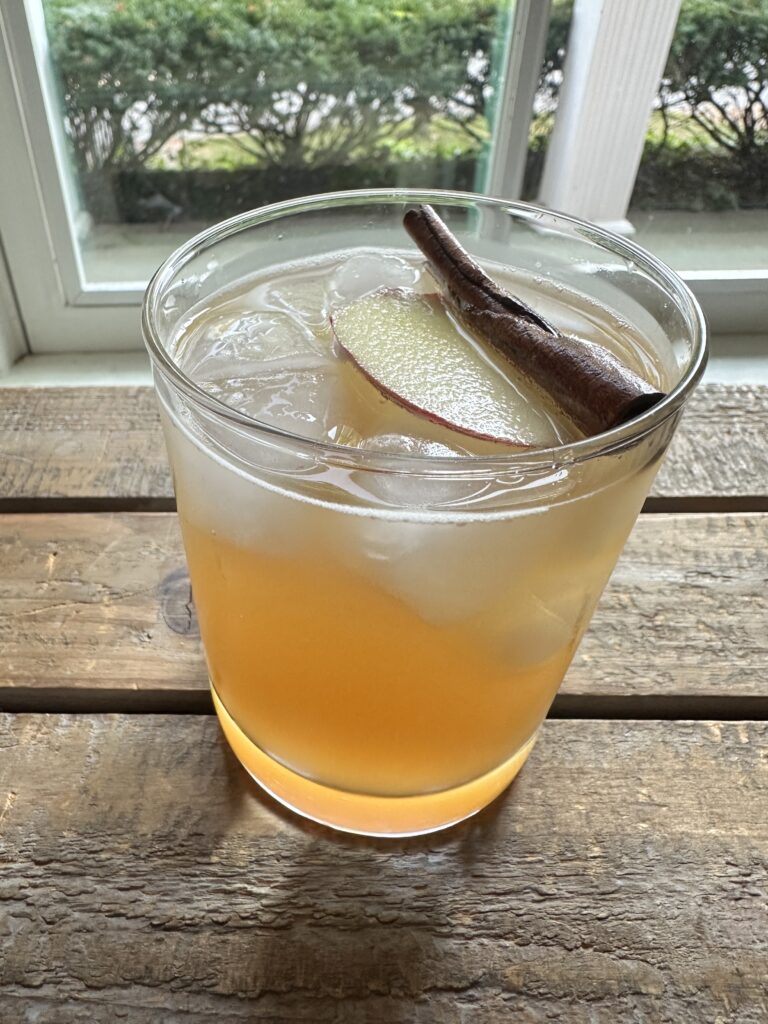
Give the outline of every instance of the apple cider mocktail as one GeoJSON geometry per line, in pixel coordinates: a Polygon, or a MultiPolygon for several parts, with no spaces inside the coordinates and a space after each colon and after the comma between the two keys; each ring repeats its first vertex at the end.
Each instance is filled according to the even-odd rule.
{"type": "MultiPolygon", "coordinates": [[[[256,779],[284,802],[321,821],[367,833],[408,834],[450,824],[484,806],[515,777],[535,737],[646,494],[660,447],[639,441],[617,460],[595,458],[564,470],[555,464],[503,468],[510,453],[557,447],[583,436],[545,394],[467,331],[437,296],[436,282],[422,258],[411,251],[351,249],[272,268],[206,300],[186,318],[171,351],[180,369],[206,392],[264,425],[337,448],[337,465],[309,460],[301,444],[263,443],[257,469],[247,439],[204,437],[191,418],[164,416],[189,566],[217,711],[233,750],[256,779]]],[[[667,383],[662,367],[636,331],[590,299],[497,267],[485,269],[563,332],[603,346],[661,390],[667,383]]]]}

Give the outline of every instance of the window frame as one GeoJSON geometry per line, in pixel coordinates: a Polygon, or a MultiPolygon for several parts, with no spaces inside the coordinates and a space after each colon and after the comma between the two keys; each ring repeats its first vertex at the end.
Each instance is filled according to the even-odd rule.
{"type": "MultiPolygon", "coordinates": [[[[41,0],[0,0],[0,119],[6,140],[4,159],[6,182],[0,190],[0,304],[7,310],[0,320],[0,374],[22,353],[109,352],[140,349],[139,309],[145,281],[125,280],[103,285],[86,280],[77,234],[88,230],[89,218],[79,207],[69,170],[63,128],[58,117],[41,0]]],[[[569,43],[572,71],[566,66],[552,142],[545,162],[540,202],[621,230],[632,231],[626,213],[640,160],[652,95],[672,39],[681,0],[575,0],[569,43]],[[623,128],[619,158],[604,160],[616,138],[615,118],[623,128]],[[609,95],[614,118],[606,118],[600,103],[609,95]],[[603,183],[602,193],[593,187],[597,179],[603,183]]],[[[513,200],[520,194],[533,102],[549,19],[550,0],[512,0],[502,70],[498,80],[499,99],[493,115],[494,137],[485,169],[484,192],[513,200]]],[[[768,316],[768,270],[681,272],[703,305],[713,331],[744,334],[764,332],[768,316]]]]}
{"type": "Polygon", "coordinates": [[[0,379],[7,375],[14,364],[29,353],[29,347],[19,311],[4,251],[0,244],[0,379]]]}
{"type": "Polygon", "coordinates": [[[69,178],[62,130],[56,131],[52,89],[41,0],[0,0],[0,118],[6,140],[4,159],[8,180],[0,192],[0,236],[7,259],[19,311],[31,353],[63,351],[112,351],[139,347],[139,305],[144,287],[143,281],[105,287],[86,283],[76,240],[77,226],[82,217],[69,178]]]}

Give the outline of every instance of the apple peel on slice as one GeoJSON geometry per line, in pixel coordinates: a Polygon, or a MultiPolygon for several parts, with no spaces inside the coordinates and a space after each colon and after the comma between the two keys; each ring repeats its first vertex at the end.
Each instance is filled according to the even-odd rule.
{"type": "Polygon", "coordinates": [[[416,414],[467,435],[521,447],[548,447],[560,443],[554,426],[535,400],[529,400],[459,332],[438,295],[425,295],[403,289],[381,289],[335,312],[331,321],[336,342],[356,366],[383,395],[416,414]]]}

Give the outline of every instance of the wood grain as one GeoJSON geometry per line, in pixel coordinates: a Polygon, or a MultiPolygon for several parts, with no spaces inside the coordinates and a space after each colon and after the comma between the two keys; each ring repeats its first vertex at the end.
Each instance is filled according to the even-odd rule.
{"type": "Polygon", "coordinates": [[[482,1024],[511,1020],[528,1024],[646,1022],[757,1024],[768,1017],[768,896],[768,725],[752,723],[550,722],[515,786],[473,822],[442,835],[389,843],[338,837],[286,814],[258,793],[226,749],[213,718],[193,716],[22,716],[2,716],[0,727],[1,930],[0,1019],[6,1024],[130,1021],[134,1024],[293,1022],[482,1024]]]}
{"type": "MultiPolygon", "coordinates": [[[[173,506],[172,490],[154,397],[150,388],[52,388],[0,389],[0,510],[25,511],[32,506],[66,510],[143,509],[170,510],[173,506]]],[[[701,387],[692,398],[652,494],[650,508],[657,510],[768,510],[768,386],[712,385],[701,387]]]]}
{"type": "MultiPolygon", "coordinates": [[[[210,710],[206,678],[176,519],[174,514],[5,515],[0,538],[0,706],[8,710],[210,710]]],[[[765,672],[768,665],[768,514],[641,516],[555,703],[556,714],[689,716],[768,716],[765,672]]]]}
{"type": "Polygon", "coordinates": [[[173,492],[153,389],[148,387],[0,388],[0,508],[24,507],[28,500],[68,499],[75,510],[84,503],[90,507],[127,506],[133,508],[173,508],[173,492]]]}
{"type": "Polygon", "coordinates": [[[152,706],[181,710],[189,697],[205,710],[209,707],[207,681],[176,514],[107,514],[5,515],[0,522],[0,564],[5,569],[0,584],[0,707],[28,706],[29,695],[36,693],[44,710],[64,700],[67,707],[142,709],[148,700],[152,706]]]}
{"type": "Polygon", "coordinates": [[[701,387],[692,397],[652,490],[649,507],[658,510],[707,510],[748,509],[768,511],[768,387],[712,384],[701,387]]]}

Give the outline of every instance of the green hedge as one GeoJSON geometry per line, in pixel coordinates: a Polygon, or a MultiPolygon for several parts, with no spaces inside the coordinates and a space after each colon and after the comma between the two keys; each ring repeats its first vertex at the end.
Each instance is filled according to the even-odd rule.
{"type": "Polygon", "coordinates": [[[641,163],[632,200],[632,208],[650,210],[672,210],[711,211],[735,209],[768,209],[768,145],[763,147],[747,158],[740,160],[723,153],[672,149],[659,152],[655,151],[641,163]]]}
{"type": "MultiPolygon", "coordinates": [[[[143,168],[86,172],[80,181],[87,207],[98,222],[146,222],[169,220],[181,215],[190,220],[214,221],[273,202],[294,197],[343,189],[389,187],[432,187],[471,190],[475,185],[476,161],[472,155],[450,160],[412,160],[405,162],[362,162],[354,164],[301,168],[242,168],[234,170],[148,170],[143,168]]],[[[543,151],[532,150],[528,155],[526,178],[531,182],[540,180],[543,151]]]]}
{"type": "Polygon", "coordinates": [[[378,0],[372,3],[353,0],[124,0],[70,4],[64,0],[48,0],[53,59],[60,79],[67,127],[79,169],[143,166],[179,130],[192,127],[213,133],[231,132],[260,165],[280,167],[346,163],[363,150],[370,159],[384,151],[383,141],[407,121],[409,131],[417,131],[439,113],[471,131],[472,121],[484,114],[492,48],[497,29],[498,5],[494,0],[378,0]]]}
{"type": "MultiPolygon", "coordinates": [[[[98,220],[137,220],[168,217],[178,206],[186,216],[207,219],[283,196],[355,185],[437,184],[473,187],[473,165],[486,144],[495,47],[509,5],[503,0],[45,0],[54,62],[60,82],[66,127],[87,207],[98,220]],[[243,153],[241,165],[229,171],[158,167],[159,155],[183,131],[230,137],[230,146],[243,153]]],[[[714,208],[762,204],[764,188],[754,180],[765,173],[768,115],[763,95],[768,86],[768,0],[685,0],[657,100],[657,111],[634,197],[635,205],[714,208]],[[685,118],[672,112],[682,101],[685,118]]],[[[554,106],[566,45],[572,0],[555,0],[539,87],[544,106],[554,106]]],[[[527,180],[531,189],[547,140],[544,132],[529,157],[527,180]]]]}
{"type": "Polygon", "coordinates": [[[169,220],[181,215],[190,220],[214,221],[269,203],[298,196],[344,189],[388,187],[453,187],[470,190],[474,185],[475,160],[465,157],[454,161],[409,161],[406,165],[383,162],[373,163],[326,165],[318,167],[242,168],[231,170],[160,170],[134,169],[87,172],[82,179],[83,195],[89,210],[98,221],[107,222],[117,220],[131,222],[169,220]]]}
{"type": "Polygon", "coordinates": [[[695,209],[764,208],[768,206],[768,0],[683,0],[669,58],[658,90],[654,130],[649,136],[632,200],[634,207],[652,209],[695,209]]]}

